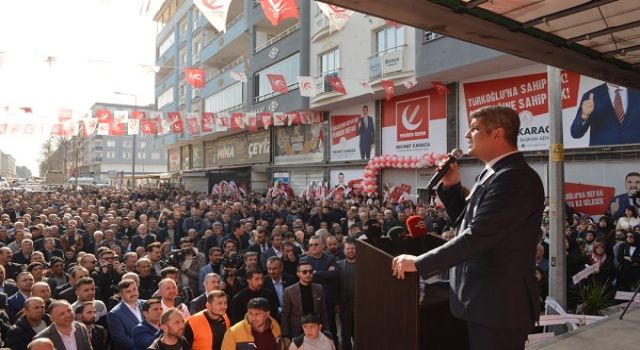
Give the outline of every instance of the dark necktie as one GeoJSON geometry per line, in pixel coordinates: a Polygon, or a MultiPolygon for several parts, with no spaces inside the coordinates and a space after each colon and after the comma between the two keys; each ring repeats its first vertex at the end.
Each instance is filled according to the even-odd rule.
{"type": "Polygon", "coordinates": [[[481,183],[488,170],[489,169],[485,167],[479,175],[478,175],[476,183],[478,184],[481,183]]]}

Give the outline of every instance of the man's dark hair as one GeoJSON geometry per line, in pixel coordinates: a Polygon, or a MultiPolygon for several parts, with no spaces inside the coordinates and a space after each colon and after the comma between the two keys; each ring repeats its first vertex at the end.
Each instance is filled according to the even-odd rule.
{"type": "Polygon", "coordinates": [[[191,237],[182,237],[180,240],[179,244],[185,243],[189,243],[193,244],[194,243],[191,237]]]}
{"type": "Polygon", "coordinates": [[[264,311],[270,311],[271,307],[269,302],[267,299],[261,297],[250,299],[247,305],[247,310],[252,309],[256,309],[264,311]]]}
{"type": "Polygon", "coordinates": [[[302,324],[309,324],[311,323],[321,325],[323,324],[322,319],[317,314],[313,313],[309,313],[304,315],[301,320],[302,322],[302,324]]]}
{"type": "Polygon", "coordinates": [[[282,265],[282,259],[276,256],[270,256],[266,261],[266,265],[268,265],[274,262],[278,262],[282,265]]]}
{"type": "Polygon", "coordinates": [[[83,313],[84,309],[89,305],[94,305],[95,307],[95,301],[91,300],[89,301],[85,301],[80,303],[77,307],[75,311],[76,316],[77,315],[83,313]]]}
{"type": "Polygon", "coordinates": [[[297,271],[300,271],[300,268],[303,266],[307,265],[312,267],[313,269],[313,265],[309,262],[304,260],[302,261],[300,261],[297,266],[297,271]]]}
{"type": "Polygon", "coordinates": [[[120,292],[125,289],[130,287],[132,285],[136,285],[136,282],[130,279],[123,279],[118,283],[117,288],[118,292],[120,292]]]}
{"type": "Polygon", "coordinates": [[[214,252],[218,252],[222,253],[224,251],[219,247],[212,247],[211,249],[210,247],[208,254],[210,255],[214,253],[214,252]]]}
{"type": "Polygon", "coordinates": [[[225,247],[228,243],[232,243],[236,248],[237,250],[237,243],[232,239],[229,238],[225,240],[224,241],[222,246],[225,247]]]}
{"type": "Polygon", "coordinates": [[[163,268],[161,271],[161,277],[162,279],[166,278],[167,275],[173,273],[178,273],[178,269],[172,266],[170,266],[163,268]]]}
{"type": "Polygon", "coordinates": [[[56,264],[57,263],[64,263],[64,260],[58,256],[54,256],[50,258],[50,266],[52,266],[56,264]]]}
{"type": "Polygon", "coordinates": [[[636,172],[632,172],[628,173],[625,177],[625,181],[630,177],[640,177],[640,173],[636,172]]]}
{"type": "Polygon", "coordinates": [[[223,297],[227,297],[227,295],[224,291],[220,290],[213,290],[207,294],[207,302],[209,303],[213,303],[214,299],[217,298],[223,297]]]}
{"type": "Polygon", "coordinates": [[[142,306],[142,311],[147,313],[152,305],[161,303],[161,301],[160,300],[156,298],[152,298],[145,301],[142,306]]]}
{"type": "Polygon", "coordinates": [[[95,285],[95,281],[90,277],[83,277],[77,281],[74,287],[75,287],[75,290],[78,290],[81,286],[86,285],[95,285]]]}
{"type": "Polygon", "coordinates": [[[515,110],[509,107],[501,106],[489,106],[476,111],[471,115],[471,119],[481,119],[483,123],[487,128],[492,130],[495,129],[500,128],[504,129],[506,141],[512,146],[517,147],[517,142],[520,125],[520,120],[519,116],[515,110]]]}
{"type": "Polygon", "coordinates": [[[234,231],[238,229],[238,228],[242,228],[243,226],[241,222],[235,222],[233,225],[233,229],[234,231]]]}
{"type": "Polygon", "coordinates": [[[251,279],[253,276],[257,274],[264,275],[264,273],[259,269],[255,268],[251,268],[246,271],[246,275],[245,276],[247,280],[251,279]]]}

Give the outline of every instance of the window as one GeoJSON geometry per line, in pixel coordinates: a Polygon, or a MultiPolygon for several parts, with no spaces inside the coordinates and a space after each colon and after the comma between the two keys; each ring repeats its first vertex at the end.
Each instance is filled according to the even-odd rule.
{"type": "Polygon", "coordinates": [[[131,152],[123,152],[122,154],[122,158],[125,159],[131,159],[131,152]]]}
{"type": "Polygon", "coordinates": [[[122,145],[124,149],[128,149],[132,147],[132,145],[131,141],[124,141],[123,140],[122,145]]]}
{"type": "Polygon", "coordinates": [[[328,92],[333,91],[332,85],[328,83],[326,79],[328,77],[334,77],[338,76],[338,72],[340,68],[340,48],[335,48],[321,55],[320,56],[320,68],[322,80],[324,83],[324,92],[328,92]]]}
{"type": "Polygon", "coordinates": [[[145,149],[146,147],[146,142],[142,141],[144,142],[139,142],[138,147],[140,149],[145,149]]]}
{"type": "Polygon", "coordinates": [[[179,55],[179,65],[181,66],[185,66],[190,64],[187,60],[187,52],[185,49],[181,49],[179,55]]]}
{"type": "Polygon", "coordinates": [[[194,38],[194,40],[192,44],[192,52],[193,62],[199,62],[200,58],[201,44],[201,42],[199,38],[194,38]]]}
{"type": "Polygon", "coordinates": [[[188,27],[188,23],[186,20],[180,23],[180,36],[181,40],[186,40],[187,36],[188,27]]]}
{"type": "Polygon", "coordinates": [[[393,27],[387,27],[377,32],[376,33],[376,53],[380,55],[387,51],[391,51],[395,49],[400,49],[404,44],[404,27],[397,28],[393,27]]]}
{"type": "Polygon", "coordinates": [[[106,147],[115,147],[116,145],[116,144],[115,140],[107,140],[106,143],[106,147]]]}
{"type": "Polygon", "coordinates": [[[186,85],[184,80],[181,80],[179,83],[179,104],[182,105],[185,103],[186,95],[186,85]]]}
{"type": "Polygon", "coordinates": [[[227,110],[235,106],[242,105],[243,103],[243,82],[238,82],[209,97],[205,101],[205,111],[210,112],[218,112],[222,111],[227,110]]]}
{"type": "Polygon", "coordinates": [[[174,103],[173,98],[174,98],[173,93],[173,87],[171,87],[165,91],[159,96],[158,97],[157,102],[158,108],[162,108],[167,105],[174,103]]]}
{"type": "Polygon", "coordinates": [[[199,26],[200,18],[201,13],[198,8],[193,8],[192,16],[193,28],[194,30],[199,26]]]}
{"type": "Polygon", "coordinates": [[[142,160],[146,159],[146,152],[137,152],[137,158],[140,159],[144,159],[142,160]]]}
{"type": "Polygon", "coordinates": [[[299,53],[297,53],[279,62],[256,73],[254,81],[255,83],[255,90],[256,102],[258,102],[278,95],[281,93],[274,92],[268,79],[266,74],[282,74],[290,89],[297,88],[297,76],[300,75],[300,57],[299,53]]]}
{"type": "Polygon", "coordinates": [[[152,152],[151,155],[151,159],[154,160],[160,160],[161,158],[161,154],[158,152],[152,152]]]}
{"type": "MultiPolygon", "coordinates": [[[[115,159],[116,152],[114,151],[107,151],[109,152],[105,152],[105,155],[107,159],[115,159]]],[[[99,155],[96,155],[96,157],[99,157],[99,155]]]]}
{"type": "Polygon", "coordinates": [[[174,34],[170,33],[168,37],[160,46],[158,50],[158,57],[162,56],[173,46],[174,42],[174,34]]]}

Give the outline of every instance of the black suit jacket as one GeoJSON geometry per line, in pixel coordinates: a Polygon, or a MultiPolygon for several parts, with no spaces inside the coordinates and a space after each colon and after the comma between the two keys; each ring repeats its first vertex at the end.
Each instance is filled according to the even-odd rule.
{"type": "MultiPolygon", "coordinates": [[[[90,338],[90,334],[88,330],[85,325],[74,321],[73,325],[75,329],[75,336],[77,349],[89,350],[93,349],[90,338]]],[[[46,328],[42,331],[40,333],[36,334],[34,338],[49,338],[54,344],[55,350],[65,350],[66,348],[58,332],[55,328],[55,324],[52,324],[46,328]]]]}
{"type": "Polygon", "coordinates": [[[206,293],[203,293],[191,301],[189,310],[191,315],[193,315],[198,312],[204,310],[206,307],[207,297],[206,293]]]}
{"type": "Polygon", "coordinates": [[[544,191],[541,180],[535,171],[528,166],[522,154],[516,153],[499,160],[493,167],[494,173],[488,172],[481,184],[477,184],[466,200],[463,195],[462,186],[458,184],[445,190],[440,185],[438,192],[456,229],[456,236],[445,244],[418,257],[416,267],[424,278],[435,272],[450,268],[450,304],[453,315],[470,322],[497,328],[513,328],[530,330],[539,316],[539,287],[535,277],[535,256],[544,204],[544,191]]]}

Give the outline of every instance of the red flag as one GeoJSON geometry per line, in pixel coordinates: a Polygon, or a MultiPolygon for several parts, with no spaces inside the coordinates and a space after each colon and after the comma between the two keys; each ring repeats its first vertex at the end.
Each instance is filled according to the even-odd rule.
{"type": "Polygon", "coordinates": [[[266,18],[272,23],[272,25],[276,26],[283,20],[287,18],[299,18],[298,13],[297,4],[296,0],[260,0],[260,3],[266,18]]]}
{"type": "Polygon", "coordinates": [[[142,134],[149,135],[156,135],[157,133],[157,124],[155,120],[149,119],[145,118],[141,120],[141,124],[142,134]]]}
{"type": "Polygon", "coordinates": [[[113,119],[113,116],[110,110],[103,109],[100,109],[96,110],[96,118],[97,116],[98,123],[111,123],[113,119]]]}
{"type": "Polygon", "coordinates": [[[385,19],[384,21],[387,26],[396,28],[397,29],[403,26],[402,25],[402,24],[391,20],[385,19]]]}
{"type": "Polygon", "coordinates": [[[197,114],[193,113],[195,115],[191,115],[187,117],[187,124],[189,131],[190,135],[199,135],[200,133],[200,122],[199,122],[197,114]]]}
{"type": "Polygon", "coordinates": [[[96,130],[97,124],[96,120],[94,118],[88,117],[90,118],[83,118],[82,121],[82,133],[83,137],[86,137],[93,134],[96,130]]]}
{"type": "Polygon", "coordinates": [[[385,92],[387,101],[391,100],[395,92],[395,86],[393,81],[391,80],[381,80],[381,84],[385,92]]]}
{"type": "Polygon", "coordinates": [[[246,113],[246,124],[249,131],[257,131],[258,122],[256,113],[246,113]]]}
{"type": "Polygon", "coordinates": [[[25,113],[31,113],[33,112],[31,107],[20,107],[19,109],[23,111],[25,113]]]}
{"type": "Polygon", "coordinates": [[[244,119],[245,117],[243,112],[233,112],[235,113],[231,113],[231,129],[233,130],[244,129],[245,125],[245,121],[244,119]]]}
{"type": "Polygon", "coordinates": [[[204,112],[202,113],[201,124],[201,129],[203,133],[206,132],[211,132],[213,131],[214,121],[214,113],[210,112],[204,112]]]}
{"type": "Polygon", "coordinates": [[[279,74],[266,74],[270,82],[273,91],[279,92],[285,94],[289,92],[288,86],[285,79],[283,75],[279,74]]]}
{"type": "Polygon", "coordinates": [[[167,114],[167,118],[168,118],[171,124],[172,124],[178,121],[179,120],[181,120],[181,117],[180,112],[168,112],[167,114]]]}
{"type": "Polygon", "coordinates": [[[59,122],[62,122],[67,121],[72,119],[72,110],[70,109],[60,109],[59,112],[59,122]]]}
{"type": "Polygon", "coordinates": [[[344,95],[348,94],[347,93],[345,88],[340,78],[338,77],[327,77],[327,82],[333,87],[334,91],[335,91],[344,95]]]}
{"type": "Polygon", "coordinates": [[[449,93],[449,89],[448,88],[443,82],[437,81],[431,81],[431,82],[433,86],[436,90],[439,95],[446,95],[449,93]]]}
{"type": "Polygon", "coordinates": [[[182,134],[184,131],[184,124],[182,119],[178,119],[177,121],[171,124],[171,132],[175,134],[182,134]]]}
{"type": "MultiPolygon", "coordinates": [[[[54,124],[51,130],[51,135],[54,136],[63,136],[64,134],[64,130],[63,123],[59,122],[54,124]]],[[[7,126],[7,124],[0,124],[0,134],[4,134],[6,130],[7,126]],[[3,131],[3,127],[4,125],[4,129],[3,131]]]]}
{"type": "Polygon", "coordinates": [[[289,126],[293,125],[297,125],[301,124],[301,120],[300,113],[298,112],[289,112],[291,113],[287,113],[288,123],[289,126]]]}
{"type": "Polygon", "coordinates": [[[205,72],[203,69],[195,68],[185,68],[185,74],[187,82],[190,85],[194,88],[203,88],[205,85],[205,72]]]}
{"type": "Polygon", "coordinates": [[[144,119],[145,117],[145,112],[143,111],[133,111],[131,114],[130,120],[131,119],[135,119],[133,120],[140,119],[144,119]]]}
{"type": "Polygon", "coordinates": [[[110,124],[109,133],[110,136],[124,136],[125,132],[125,123],[117,123],[113,120],[110,124]]]}
{"type": "Polygon", "coordinates": [[[259,117],[261,124],[264,128],[265,130],[269,128],[272,124],[272,117],[270,112],[261,112],[258,117],[259,117]]]}

